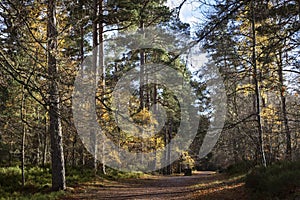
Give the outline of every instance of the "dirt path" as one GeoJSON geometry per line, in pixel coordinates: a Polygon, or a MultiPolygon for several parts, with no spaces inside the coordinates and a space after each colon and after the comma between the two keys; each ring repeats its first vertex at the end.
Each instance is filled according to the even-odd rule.
{"type": "Polygon", "coordinates": [[[75,188],[74,192],[71,196],[63,198],[69,200],[91,199],[108,200],[125,200],[129,199],[144,200],[144,199],[151,200],[178,200],[201,199],[223,199],[232,200],[237,199],[242,200],[247,199],[246,193],[244,187],[244,183],[237,178],[233,179],[230,179],[224,175],[211,172],[194,172],[192,176],[155,176],[150,178],[136,179],[132,179],[115,182],[101,182],[82,185],[79,187],[75,188]]]}

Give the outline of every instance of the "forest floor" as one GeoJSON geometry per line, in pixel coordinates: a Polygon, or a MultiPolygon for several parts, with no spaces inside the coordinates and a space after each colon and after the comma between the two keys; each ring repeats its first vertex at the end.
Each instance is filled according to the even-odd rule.
{"type": "Polygon", "coordinates": [[[191,200],[199,199],[212,200],[216,199],[229,200],[239,199],[240,200],[248,199],[247,191],[244,186],[243,176],[231,177],[225,174],[221,174],[213,172],[204,171],[202,172],[193,172],[192,176],[175,175],[171,176],[147,176],[137,179],[127,179],[116,181],[101,180],[79,185],[72,189],[70,194],[61,199],[70,200],[91,199],[108,200],[124,200],[128,199],[145,200],[143,199],[152,200],[191,200]]]}

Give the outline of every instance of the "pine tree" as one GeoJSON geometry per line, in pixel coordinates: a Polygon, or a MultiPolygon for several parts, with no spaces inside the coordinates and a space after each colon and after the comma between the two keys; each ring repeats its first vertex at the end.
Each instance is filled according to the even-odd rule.
{"type": "Polygon", "coordinates": [[[59,190],[63,190],[66,188],[65,177],[65,167],[63,151],[62,131],[60,113],[60,102],[58,80],[58,71],[56,58],[57,52],[57,33],[56,14],[56,0],[49,0],[47,6],[47,15],[48,19],[47,26],[47,32],[48,44],[47,48],[48,56],[48,73],[50,78],[49,95],[49,116],[50,122],[49,127],[49,131],[51,135],[52,174],[52,187],[55,191],[59,190]]]}

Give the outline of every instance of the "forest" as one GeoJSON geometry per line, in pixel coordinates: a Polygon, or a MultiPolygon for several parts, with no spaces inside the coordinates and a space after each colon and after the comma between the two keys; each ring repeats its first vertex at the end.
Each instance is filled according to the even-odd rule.
{"type": "Polygon", "coordinates": [[[296,199],[300,197],[300,0],[101,0],[0,0],[0,199],[296,199]]]}

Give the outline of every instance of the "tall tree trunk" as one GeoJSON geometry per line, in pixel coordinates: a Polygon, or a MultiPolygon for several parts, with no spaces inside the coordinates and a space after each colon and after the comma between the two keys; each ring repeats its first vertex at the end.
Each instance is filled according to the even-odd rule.
{"type": "MultiPolygon", "coordinates": [[[[155,83],[153,87],[153,105],[154,103],[153,111],[155,114],[158,113],[157,94],[157,84],[156,86],[157,80],[155,79],[154,81],[155,83]]],[[[157,152],[155,148],[155,152],[153,164],[154,163],[153,169],[156,169],[157,161],[157,152]]],[[[155,136],[154,135],[155,139],[155,143],[154,144],[156,149],[157,147],[157,137],[155,136]]],[[[157,126],[155,122],[154,127],[155,127],[154,130],[156,130],[156,126],[157,126]]]]}
{"type": "Polygon", "coordinates": [[[288,120],[286,108],[286,104],[285,89],[283,75],[283,64],[282,57],[282,53],[280,50],[279,55],[278,70],[277,70],[279,78],[279,85],[281,101],[282,117],[283,117],[285,136],[286,134],[286,159],[288,160],[292,160],[292,154],[291,139],[291,135],[288,120]]]}
{"type": "Polygon", "coordinates": [[[54,191],[63,190],[66,188],[65,177],[65,171],[63,150],[62,129],[61,124],[59,88],[58,69],[56,62],[57,44],[57,37],[56,12],[56,0],[48,0],[47,10],[48,20],[47,29],[48,49],[48,74],[50,78],[49,93],[49,118],[50,120],[49,129],[51,137],[51,147],[52,169],[52,188],[54,191]]]}
{"type": "MultiPolygon", "coordinates": [[[[83,21],[80,25],[80,58],[81,64],[83,64],[85,56],[84,58],[84,25],[83,21]]],[[[84,150],[84,146],[82,145],[80,145],[80,149],[79,152],[81,156],[81,162],[80,162],[83,167],[85,164],[84,150]]],[[[81,0],[79,1],[80,5],[80,10],[83,10],[83,1],[85,0],[81,0]]],[[[85,18],[84,17],[84,13],[82,11],[81,13],[81,19],[85,18]]],[[[81,76],[82,78],[83,74],[83,70],[80,70],[81,76]]],[[[76,136],[77,138],[77,135],[76,136]]]]}
{"type": "MultiPolygon", "coordinates": [[[[40,163],[40,159],[41,155],[40,157],[41,151],[40,152],[41,142],[41,134],[39,131],[37,134],[37,140],[36,155],[36,165],[39,165],[40,163]]],[[[36,108],[36,112],[38,120],[38,123],[40,123],[40,114],[38,108],[36,108]]]]}
{"type": "Polygon", "coordinates": [[[25,146],[26,130],[26,126],[25,122],[26,118],[26,110],[25,106],[26,102],[26,98],[25,94],[24,85],[22,88],[22,94],[21,111],[20,109],[21,115],[21,121],[23,128],[21,147],[21,151],[22,153],[21,158],[22,180],[22,187],[26,186],[25,185],[25,146]]]}
{"type": "Polygon", "coordinates": [[[76,164],[76,147],[77,139],[77,135],[75,135],[72,143],[72,166],[75,166],[76,164]]]}
{"type": "MultiPolygon", "coordinates": [[[[97,85],[97,79],[98,77],[97,72],[97,68],[98,48],[98,4],[98,0],[93,0],[93,14],[92,18],[93,22],[92,23],[92,31],[93,53],[92,72],[93,73],[92,76],[94,77],[95,83],[92,83],[97,85]]],[[[96,127],[93,127],[93,123],[96,121],[93,114],[93,118],[91,121],[92,125],[91,123],[91,130],[90,135],[91,149],[93,157],[93,162],[94,170],[95,174],[96,174],[98,166],[97,161],[98,160],[97,155],[97,151],[98,147],[97,142],[98,142],[97,139],[96,127]]]]}
{"type": "MultiPolygon", "coordinates": [[[[140,49],[140,94],[139,92],[140,98],[140,110],[144,109],[144,88],[143,90],[144,86],[144,75],[145,71],[144,67],[145,63],[145,53],[144,49],[140,49]]],[[[141,19],[140,26],[140,31],[141,31],[143,35],[144,33],[144,23],[141,19]]]]}
{"type": "Polygon", "coordinates": [[[263,131],[262,127],[261,118],[260,96],[260,92],[258,80],[258,71],[257,67],[256,50],[256,33],[255,22],[256,24],[255,17],[255,12],[254,1],[252,0],[251,3],[251,7],[252,17],[251,21],[252,35],[252,55],[253,75],[253,79],[255,87],[255,96],[256,108],[256,112],[258,127],[259,147],[262,165],[266,167],[266,161],[264,149],[263,131]]]}
{"type": "Polygon", "coordinates": [[[167,170],[168,175],[172,174],[171,156],[171,147],[172,149],[171,144],[172,137],[173,127],[173,121],[171,117],[169,124],[168,137],[169,144],[167,145],[169,145],[167,149],[168,151],[168,159],[167,157],[168,161],[167,170]]]}
{"type": "MultiPolygon", "coordinates": [[[[98,34],[99,42],[99,66],[101,71],[100,74],[102,77],[102,100],[104,103],[105,97],[106,88],[105,77],[106,75],[104,61],[104,48],[103,33],[104,29],[103,20],[103,0],[100,0],[99,5],[99,20],[98,24],[99,28],[99,36],[98,34]]],[[[105,174],[106,174],[105,160],[105,142],[104,133],[102,133],[103,138],[102,139],[102,161],[101,159],[102,167],[102,173],[105,174]]],[[[102,109],[103,110],[102,115],[105,111],[104,105],[102,109]]],[[[103,129],[102,131],[104,131],[103,129]]]]}
{"type": "Polygon", "coordinates": [[[42,163],[42,167],[45,167],[45,165],[47,161],[47,141],[48,129],[47,116],[46,118],[47,112],[45,112],[44,119],[45,130],[43,140],[43,148],[42,163]]]}
{"type": "MultiPolygon", "coordinates": [[[[80,24],[80,59],[81,65],[84,61],[84,24],[82,21],[80,24]]],[[[80,0],[79,2],[80,6],[80,10],[83,10],[83,1],[85,0],[80,0]]],[[[82,11],[81,13],[81,19],[85,18],[84,17],[84,13],[82,11]]],[[[80,71],[82,71],[81,69],[80,71]]]]}
{"type": "MultiPolygon", "coordinates": [[[[168,143],[168,128],[167,125],[164,131],[164,144],[165,146],[163,147],[166,147],[168,143]]],[[[168,149],[167,149],[164,151],[163,160],[164,158],[163,162],[166,164],[168,164],[168,149]]],[[[167,175],[168,173],[167,169],[168,170],[167,166],[164,166],[163,171],[163,175],[167,175]]]]}
{"type": "Polygon", "coordinates": [[[84,145],[80,145],[82,146],[81,149],[81,166],[85,166],[85,156],[84,145]]]}
{"type": "MultiPolygon", "coordinates": [[[[140,97],[140,111],[144,109],[145,107],[144,96],[144,92],[145,76],[144,78],[145,72],[145,67],[144,69],[145,61],[145,51],[144,49],[140,49],[140,75],[139,73],[140,79],[140,89],[139,93],[140,97]]],[[[141,152],[140,157],[141,155],[141,159],[142,165],[144,162],[144,154],[142,153],[144,148],[144,130],[143,128],[142,133],[141,148],[141,152]]],[[[144,25],[145,27],[143,20],[141,20],[140,23],[140,30],[144,35],[144,25]]],[[[142,122],[143,123],[144,123],[144,115],[143,117],[142,122]]],[[[145,124],[141,124],[143,125],[145,124]]]]}

